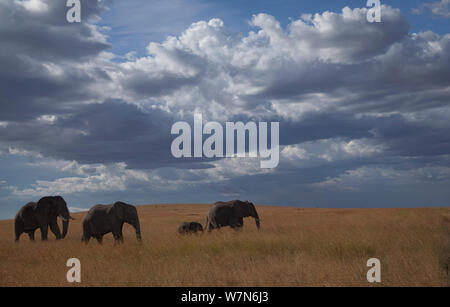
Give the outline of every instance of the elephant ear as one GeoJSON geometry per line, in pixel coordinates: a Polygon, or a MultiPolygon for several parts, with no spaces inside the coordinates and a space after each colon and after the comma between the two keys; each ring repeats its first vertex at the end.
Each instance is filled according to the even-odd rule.
{"type": "Polygon", "coordinates": [[[237,200],[236,200],[232,202],[232,205],[237,215],[241,217],[247,217],[248,215],[248,205],[244,202],[237,200]]]}
{"type": "Polygon", "coordinates": [[[115,215],[116,215],[119,220],[122,221],[125,219],[125,204],[121,202],[116,202],[113,206],[115,215]]]}
{"type": "Polygon", "coordinates": [[[66,206],[66,204],[62,197],[60,196],[51,196],[53,197],[49,197],[49,201],[51,204],[51,210],[54,214],[59,215],[61,207],[64,206],[66,206]]]}

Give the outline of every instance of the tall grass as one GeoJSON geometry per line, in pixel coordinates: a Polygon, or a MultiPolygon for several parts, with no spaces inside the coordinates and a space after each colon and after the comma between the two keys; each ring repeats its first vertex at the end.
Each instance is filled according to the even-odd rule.
{"type": "Polygon", "coordinates": [[[36,232],[36,242],[30,243],[26,235],[22,235],[20,243],[14,243],[13,221],[0,221],[0,286],[369,286],[366,277],[368,259],[374,257],[381,260],[382,286],[448,286],[447,270],[450,253],[450,208],[412,209],[312,209],[258,206],[262,226],[261,231],[256,230],[254,220],[246,219],[244,229],[240,231],[225,228],[201,235],[181,236],[176,233],[177,224],[184,221],[198,221],[203,224],[208,205],[160,205],[138,207],[141,221],[143,244],[137,243],[131,226],[124,226],[125,241],[123,245],[113,246],[112,235],[107,235],[102,246],[93,239],[87,246],[81,243],[81,223],[84,213],[74,214],[76,221],[71,223],[68,236],[64,240],[56,242],[50,233],[48,242],[40,242],[40,231],[36,232]],[[69,284],[66,280],[66,261],[70,258],[78,258],[81,262],[81,284],[69,284]]]}

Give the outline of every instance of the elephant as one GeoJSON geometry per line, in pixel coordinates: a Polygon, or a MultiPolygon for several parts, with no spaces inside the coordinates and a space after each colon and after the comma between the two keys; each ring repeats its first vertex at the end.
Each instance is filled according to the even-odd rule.
{"type": "Polygon", "coordinates": [[[206,224],[205,228],[210,232],[214,229],[218,229],[223,226],[229,226],[235,229],[241,229],[243,225],[243,218],[251,216],[255,219],[258,230],[260,229],[260,220],[257,212],[255,207],[253,203],[247,201],[233,200],[234,201],[222,202],[216,202],[209,210],[206,219],[206,224]]]}
{"type": "Polygon", "coordinates": [[[48,228],[50,225],[50,229],[55,235],[57,240],[63,239],[67,235],[69,223],[69,219],[75,219],[71,217],[65,201],[61,196],[48,196],[40,199],[37,203],[33,202],[28,203],[21,208],[15,217],[15,241],[18,242],[22,233],[26,232],[28,235],[31,241],[34,241],[34,233],[36,229],[40,228],[42,240],[47,240],[48,232],[48,228]],[[57,220],[58,215],[63,221],[63,230],[61,235],[57,220]]]}
{"type": "Polygon", "coordinates": [[[177,230],[179,234],[187,234],[192,233],[203,232],[203,228],[201,224],[197,222],[185,222],[180,224],[177,230]]]}
{"type": "Polygon", "coordinates": [[[141,234],[139,218],[136,207],[132,205],[120,201],[109,205],[96,205],[91,208],[83,220],[82,225],[83,229],[82,242],[88,243],[91,237],[95,238],[101,245],[103,236],[108,233],[112,232],[115,240],[115,244],[119,243],[123,243],[123,236],[122,232],[123,224],[127,223],[133,226],[136,232],[137,241],[141,241],[141,234]]]}

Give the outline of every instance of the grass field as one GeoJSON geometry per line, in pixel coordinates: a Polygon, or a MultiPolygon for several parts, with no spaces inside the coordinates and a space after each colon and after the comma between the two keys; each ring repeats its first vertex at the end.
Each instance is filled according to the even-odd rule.
{"type": "Polygon", "coordinates": [[[261,231],[257,231],[253,218],[245,219],[244,229],[239,232],[224,228],[209,234],[181,236],[176,233],[177,224],[184,221],[199,221],[204,225],[208,205],[151,205],[138,207],[141,223],[143,243],[138,245],[131,225],[124,226],[125,244],[114,247],[111,234],[105,236],[104,244],[100,245],[93,239],[87,246],[81,243],[81,222],[85,213],[71,214],[77,219],[71,223],[68,236],[64,240],[56,242],[52,233],[48,242],[40,242],[40,231],[36,232],[36,243],[31,243],[26,234],[22,235],[20,243],[14,243],[13,221],[0,221],[0,286],[373,286],[366,281],[367,259],[374,257],[381,260],[381,286],[449,286],[448,269],[450,258],[450,208],[408,209],[315,209],[257,206],[261,221],[261,231]],[[70,258],[78,258],[81,262],[81,284],[69,284],[66,280],[66,261],[70,258]]]}

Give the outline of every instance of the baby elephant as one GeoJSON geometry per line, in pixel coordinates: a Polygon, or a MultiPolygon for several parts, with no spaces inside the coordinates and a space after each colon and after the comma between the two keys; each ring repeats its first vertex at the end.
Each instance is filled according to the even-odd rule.
{"type": "Polygon", "coordinates": [[[185,222],[181,224],[180,224],[178,228],[178,233],[183,234],[188,234],[192,233],[203,232],[203,228],[201,224],[196,222],[185,222]]]}

